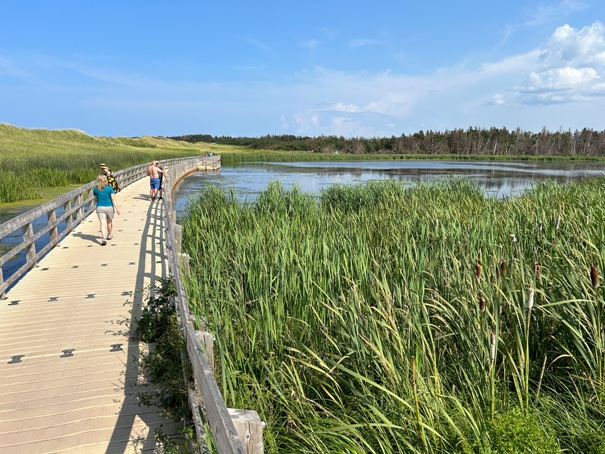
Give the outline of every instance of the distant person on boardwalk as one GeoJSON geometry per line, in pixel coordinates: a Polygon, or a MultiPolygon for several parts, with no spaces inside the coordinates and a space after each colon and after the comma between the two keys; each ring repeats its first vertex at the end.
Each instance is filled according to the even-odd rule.
{"type": "Polygon", "coordinates": [[[148,168],[147,170],[147,174],[150,178],[150,197],[152,201],[156,199],[158,195],[158,190],[160,186],[160,174],[164,174],[164,171],[158,167],[158,162],[154,160],[148,168]]]}
{"type": "Polygon", "coordinates": [[[163,183],[164,173],[167,169],[166,167],[161,165],[160,163],[156,161],[156,166],[162,171],[159,175],[159,185],[157,193],[158,195],[158,199],[162,199],[163,193],[163,183]]]}
{"type": "Polygon", "coordinates": [[[116,194],[121,190],[117,181],[111,170],[105,163],[101,163],[99,166],[103,172],[103,174],[107,177],[108,183],[113,189],[116,194]]]}
{"type": "Polygon", "coordinates": [[[118,205],[117,205],[113,188],[109,184],[106,175],[99,175],[96,180],[96,184],[93,189],[93,193],[96,200],[96,212],[99,219],[102,239],[101,240],[101,245],[104,246],[107,244],[106,240],[110,240],[113,238],[112,231],[113,226],[112,221],[114,214],[120,214],[118,205]]]}

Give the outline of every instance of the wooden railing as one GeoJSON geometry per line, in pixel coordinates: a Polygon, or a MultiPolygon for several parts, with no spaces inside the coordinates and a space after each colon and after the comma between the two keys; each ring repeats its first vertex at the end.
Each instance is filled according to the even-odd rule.
{"type": "MultiPolygon", "coordinates": [[[[3,250],[7,250],[0,258],[0,299],[7,289],[38,263],[41,259],[78,225],[94,208],[94,199],[92,191],[95,182],[91,182],[18,216],[0,225],[0,243],[3,250]],[[14,266],[9,275],[5,276],[6,266],[11,261],[18,264],[14,266]]],[[[146,170],[149,164],[143,164],[118,171],[114,173],[122,188],[139,179],[146,176],[146,170]]],[[[198,157],[196,163],[202,168],[212,166],[220,167],[220,157],[198,157]]],[[[191,161],[189,157],[162,161],[168,167],[179,165],[183,162],[191,161]]]]}
{"type": "MultiPolygon", "coordinates": [[[[181,252],[180,226],[176,225],[172,193],[182,178],[193,171],[220,169],[220,156],[202,156],[161,161],[167,168],[163,196],[167,246],[170,274],[175,280],[177,291],[176,303],[179,313],[184,337],[194,376],[194,388],[189,391],[189,401],[199,442],[203,439],[204,429],[201,416],[204,415],[219,453],[250,454],[263,453],[262,429],[263,425],[255,411],[227,409],[213,374],[212,335],[205,331],[205,325],[196,326],[196,322],[190,313],[181,273],[181,267],[188,269],[188,259],[181,252]]],[[[14,246],[0,257],[0,296],[64,238],[94,209],[93,181],[0,225],[0,242],[12,236],[14,246]],[[4,280],[1,267],[21,253],[26,255],[24,263],[4,280]]],[[[114,173],[122,188],[146,176],[147,164],[121,170],[114,173]]]]}

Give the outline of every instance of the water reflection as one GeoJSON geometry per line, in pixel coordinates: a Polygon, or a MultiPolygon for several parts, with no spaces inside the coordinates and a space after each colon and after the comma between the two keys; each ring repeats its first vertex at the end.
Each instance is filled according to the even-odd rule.
{"type": "Polygon", "coordinates": [[[313,194],[319,194],[321,190],[333,184],[359,184],[375,180],[393,179],[404,184],[412,184],[419,181],[429,182],[451,177],[460,177],[467,178],[475,182],[489,195],[500,197],[512,196],[520,194],[540,181],[553,180],[563,184],[586,177],[594,177],[604,175],[600,163],[592,161],[554,162],[538,162],[516,161],[508,162],[474,161],[423,160],[411,161],[398,161],[311,162],[261,163],[249,163],[223,167],[219,172],[199,172],[187,177],[177,191],[175,207],[179,218],[183,212],[189,199],[195,196],[204,185],[215,185],[227,189],[233,189],[239,201],[253,201],[258,193],[263,191],[271,181],[279,181],[287,188],[297,185],[302,191],[313,194]]]}

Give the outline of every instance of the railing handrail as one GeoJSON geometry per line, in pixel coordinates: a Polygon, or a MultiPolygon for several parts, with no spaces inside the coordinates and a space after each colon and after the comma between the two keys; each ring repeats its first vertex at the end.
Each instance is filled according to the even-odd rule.
{"type": "MultiPolygon", "coordinates": [[[[169,166],[166,175],[169,191],[164,191],[163,196],[169,266],[177,291],[176,301],[188,354],[192,367],[197,390],[201,396],[205,412],[215,443],[218,452],[222,454],[242,454],[246,452],[219,389],[204,349],[197,335],[190,312],[181,272],[179,242],[176,237],[175,220],[175,213],[173,209],[172,194],[173,190],[181,179],[193,170],[188,162],[183,165],[169,166]]],[[[196,431],[203,431],[203,427],[196,427],[196,431]]],[[[201,163],[197,168],[203,167],[201,163]]],[[[198,433],[198,439],[202,434],[198,433]]]]}

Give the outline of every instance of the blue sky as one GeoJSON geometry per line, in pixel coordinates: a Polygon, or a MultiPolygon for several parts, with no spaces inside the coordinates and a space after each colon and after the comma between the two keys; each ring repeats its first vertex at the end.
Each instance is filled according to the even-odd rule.
{"type": "Polygon", "coordinates": [[[167,1],[3,0],[0,4],[0,122],[26,128],[77,129],[95,136],[123,136],[203,134],[238,137],[289,134],[301,136],[389,137],[421,131],[500,127],[530,131],[569,129],[605,129],[605,2],[601,0],[479,0],[367,1],[349,0],[263,1],[167,1]]]}

